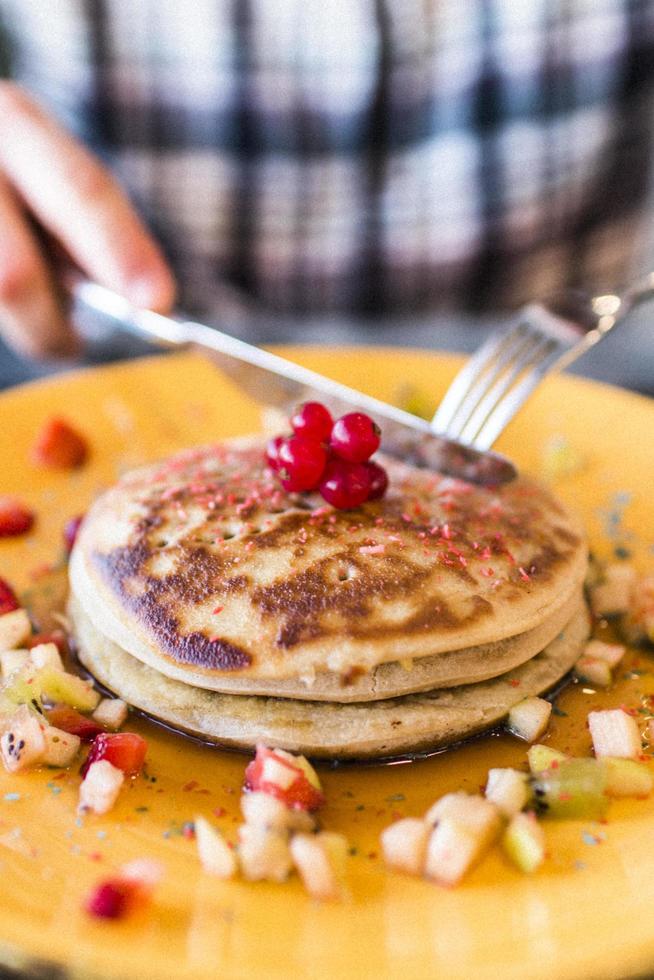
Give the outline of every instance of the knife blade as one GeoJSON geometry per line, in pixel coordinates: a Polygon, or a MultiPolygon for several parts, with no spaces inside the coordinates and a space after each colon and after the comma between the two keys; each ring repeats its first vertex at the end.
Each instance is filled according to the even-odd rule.
{"type": "Polygon", "coordinates": [[[320,400],[337,416],[357,409],[369,413],[382,429],[381,451],[411,464],[482,485],[499,485],[516,477],[516,468],[506,457],[494,452],[482,452],[434,433],[428,422],[405,411],[312,371],[280,356],[182,316],[169,317],[136,307],[120,295],[96,283],[80,281],[72,285],[72,295],[76,305],[109,318],[128,331],[159,346],[175,349],[191,348],[201,351],[247,394],[259,403],[285,410],[307,400],[320,400]]]}

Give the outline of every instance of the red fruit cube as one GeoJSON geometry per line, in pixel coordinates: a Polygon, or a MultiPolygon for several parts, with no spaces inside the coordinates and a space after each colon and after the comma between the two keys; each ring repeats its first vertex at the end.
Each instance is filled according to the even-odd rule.
{"type": "Polygon", "coordinates": [[[20,605],[14,592],[10,585],[4,579],[0,578],[0,616],[18,609],[20,605]]]}
{"type": "Polygon", "coordinates": [[[81,466],[86,460],[88,453],[88,447],[85,438],[76,431],[66,420],[60,417],[51,417],[44,425],[37,437],[31,451],[32,462],[42,466],[61,469],[71,469],[81,466]]]}
{"type": "Polygon", "coordinates": [[[41,644],[54,643],[62,656],[66,656],[68,652],[68,641],[66,635],[62,629],[54,629],[50,631],[36,633],[30,637],[26,644],[27,648],[30,649],[41,644]]]}
{"type": "Polygon", "coordinates": [[[65,704],[57,704],[47,711],[47,719],[50,725],[68,733],[75,735],[85,742],[91,742],[105,730],[94,720],[86,717],[75,709],[65,704]]]}
{"type": "Polygon", "coordinates": [[[84,778],[92,763],[104,759],[129,776],[137,775],[141,772],[147,752],[147,742],[140,736],[134,733],[124,732],[110,734],[103,732],[95,737],[88,756],[81,769],[81,773],[84,778]]]}
{"type": "MultiPolygon", "coordinates": [[[[301,762],[312,772],[306,760],[299,760],[296,765],[292,756],[288,753],[258,745],[255,758],[245,769],[245,790],[262,792],[274,797],[282,802],[290,809],[312,811],[319,809],[324,804],[324,796],[320,789],[311,783],[301,762]],[[276,779],[270,765],[271,761],[279,774],[276,779]]],[[[317,780],[314,773],[313,778],[317,780]]]]}
{"type": "Polygon", "coordinates": [[[17,536],[25,533],[31,529],[35,519],[34,513],[14,497],[0,495],[0,537],[17,536]]]}
{"type": "Polygon", "coordinates": [[[88,914],[96,918],[120,919],[130,911],[135,895],[135,886],[130,882],[115,877],[102,882],[93,890],[86,903],[86,910],[88,914]]]}

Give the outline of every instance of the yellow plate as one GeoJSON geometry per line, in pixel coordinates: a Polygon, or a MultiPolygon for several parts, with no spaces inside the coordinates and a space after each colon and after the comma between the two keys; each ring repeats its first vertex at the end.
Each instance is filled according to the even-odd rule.
{"type": "MultiPolygon", "coordinates": [[[[654,967],[654,800],[613,803],[606,825],[578,822],[545,824],[550,857],[542,870],[528,878],[507,865],[497,849],[454,891],[387,872],[379,857],[379,832],[397,815],[420,815],[441,792],[457,788],[476,791],[491,766],[524,764],[524,746],[505,736],[488,737],[423,762],[374,768],[324,770],[326,827],[347,834],[353,852],[348,865],[350,897],[343,905],[319,905],[306,897],[297,879],[282,885],[219,882],[204,875],[182,826],[197,814],[209,815],[233,840],[245,758],[202,747],[138,720],[130,724],[149,738],[149,779],[136,779],[108,817],[77,819],[75,811],[79,775],[52,771],[0,777],[0,961],[25,968],[44,962],[62,966],[73,976],[116,978],[346,977],[563,978],[628,976],[654,967]],[[144,855],[161,860],[166,876],[149,908],[120,923],[92,922],[83,911],[84,899],[95,882],[126,861],[144,855]]],[[[258,427],[258,410],[202,360],[184,355],[102,368],[28,386],[0,396],[0,491],[16,493],[37,509],[38,525],[26,538],[0,542],[0,573],[24,589],[43,564],[58,556],[64,519],[85,509],[92,497],[126,468],[190,444],[245,432],[258,427]],[[89,464],[73,474],[39,470],[28,462],[28,450],[41,423],[54,412],[64,414],[87,434],[93,449],[89,464]]],[[[567,377],[547,382],[498,445],[532,473],[549,475],[561,496],[583,512],[596,550],[608,556],[616,546],[631,549],[642,569],[653,565],[654,516],[650,503],[654,479],[654,403],[640,397],[567,377]]],[[[424,353],[387,350],[328,351],[303,349],[287,352],[307,365],[388,400],[406,396],[397,379],[414,387],[409,393],[432,407],[455,371],[457,360],[424,353]]],[[[585,693],[580,686],[562,693],[548,739],[554,746],[588,753],[584,716],[593,707],[624,703],[633,706],[654,689],[651,660],[641,654],[638,669],[608,693],[585,693]]]]}

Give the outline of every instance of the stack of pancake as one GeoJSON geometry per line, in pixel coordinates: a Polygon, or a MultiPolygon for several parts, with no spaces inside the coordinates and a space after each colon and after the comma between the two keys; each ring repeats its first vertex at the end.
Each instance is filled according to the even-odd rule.
{"type": "Polygon", "coordinates": [[[95,502],[83,523],[70,563],[70,613],[82,663],[102,684],[134,706],[174,728],[224,746],[252,749],[258,741],[317,757],[381,758],[435,749],[494,726],[519,700],[554,688],[574,664],[589,633],[582,588],[588,559],[581,526],[548,491],[522,477],[500,488],[483,488],[385,459],[391,482],[386,497],[350,511],[336,511],[315,495],[285,493],[265,461],[263,440],[251,439],[192,450],[128,475],[95,502]]]}

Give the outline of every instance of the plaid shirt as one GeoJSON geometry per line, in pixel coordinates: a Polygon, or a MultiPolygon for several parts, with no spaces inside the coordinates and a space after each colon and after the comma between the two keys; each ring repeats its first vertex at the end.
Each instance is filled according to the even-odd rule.
{"type": "Polygon", "coordinates": [[[561,285],[613,285],[628,274],[645,215],[654,121],[654,4],[649,0],[139,0],[0,0],[11,74],[112,165],[159,236],[179,274],[186,307],[225,320],[225,310],[247,317],[259,311],[308,317],[326,313],[359,317],[449,309],[473,311],[509,308],[561,285]]]}

